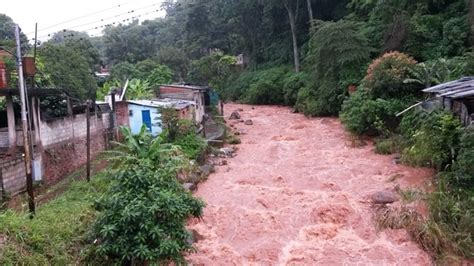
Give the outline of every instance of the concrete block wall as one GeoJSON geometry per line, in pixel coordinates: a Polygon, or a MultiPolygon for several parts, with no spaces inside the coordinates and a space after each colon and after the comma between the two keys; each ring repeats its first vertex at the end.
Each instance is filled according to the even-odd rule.
{"type": "Polygon", "coordinates": [[[3,162],[0,166],[1,179],[3,183],[3,191],[9,195],[13,196],[22,192],[26,190],[26,186],[25,167],[23,158],[17,158],[7,162],[3,162]]]}
{"type": "Polygon", "coordinates": [[[8,131],[0,131],[0,147],[9,147],[9,138],[8,131]]]}
{"type": "MultiPolygon", "coordinates": [[[[55,183],[73,172],[86,163],[86,116],[82,114],[76,116],[72,119],[68,117],[49,122],[43,122],[41,125],[41,136],[43,148],[35,157],[42,162],[43,182],[47,184],[55,183]]],[[[2,190],[12,196],[25,191],[26,187],[26,182],[24,164],[22,157],[14,160],[4,161],[0,163],[0,186],[0,199],[2,190]]],[[[109,126],[110,113],[103,113],[100,118],[94,115],[91,116],[91,159],[93,159],[102,151],[107,147],[107,138],[106,134],[109,126]]]]}
{"type": "Polygon", "coordinates": [[[116,119],[117,125],[122,126],[129,126],[129,114],[128,103],[126,102],[116,102],[116,119]]]}
{"type": "MultiPolygon", "coordinates": [[[[52,145],[45,149],[42,155],[43,169],[43,182],[47,184],[55,183],[73,172],[86,163],[87,156],[86,153],[87,149],[86,144],[86,139],[81,137],[77,137],[69,142],[65,142],[52,145]]],[[[106,139],[103,133],[91,134],[91,159],[94,159],[99,153],[105,149],[106,145],[106,139]]]]}

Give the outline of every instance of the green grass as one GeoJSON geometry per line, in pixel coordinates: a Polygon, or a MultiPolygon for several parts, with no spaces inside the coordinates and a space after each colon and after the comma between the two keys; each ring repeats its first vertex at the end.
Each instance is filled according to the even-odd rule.
{"type": "Polygon", "coordinates": [[[399,193],[403,202],[408,203],[414,202],[414,201],[418,200],[423,199],[424,195],[424,192],[418,189],[414,189],[411,188],[404,190],[401,190],[399,193]]]}
{"type": "Polygon", "coordinates": [[[92,207],[94,200],[104,193],[109,182],[102,173],[91,178],[91,184],[83,180],[77,181],[72,181],[70,185],[62,195],[38,207],[35,219],[29,219],[28,212],[16,212],[10,209],[0,213],[0,244],[4,238],[0,248],[0,265],[56,265],[77,264],[80,260],[80,252],[85,235],[96,214],[92,207]]]}

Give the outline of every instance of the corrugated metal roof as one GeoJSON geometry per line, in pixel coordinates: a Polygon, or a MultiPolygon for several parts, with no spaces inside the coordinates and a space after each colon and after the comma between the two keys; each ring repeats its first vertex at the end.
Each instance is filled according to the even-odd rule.
{"type": "Polygon", "coordinates": [[[445,97],[454,99],[467,97],[474,96],[474,77],[465,77],[458,80],[453,81],[437,85],[423,90],[423,92],[430,93],[434,93],[440,97],[445,97]]]}
{"type": "Polygon", "coordinates": [[[185,85],[175,84],[165,85],[163,84],[159,86],[162,87],[168,87],[184,89],[197,90],[207,90],[208,88],[206,87],[194,85],[185,85]]]}
{"type": "Polygon", "coordinates": [[[144,106],[152,107],[173,108],[180,110],[185,108],[189,106],[195,105],[195,101],[180,100],[165,98],[166,99],[145,100],[129,100],[128,103],[144,106]]]}

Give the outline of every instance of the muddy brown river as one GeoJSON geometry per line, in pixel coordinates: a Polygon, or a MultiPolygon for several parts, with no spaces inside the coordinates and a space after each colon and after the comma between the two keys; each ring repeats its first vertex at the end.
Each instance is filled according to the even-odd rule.
{"type": "Polygon", "coordinates": [[[355,147],[339,121],[333,118],[321,118],[309,119],[300,114],[292,114],[288,108],[271,106],[251,106],[231,104],[225,106],[227,118],[233,110],[241,108],[242,119],[252,119],[253,125],[238,123],[234,126],[243,134],[235,157],[227,159],[229,165],[219,166],[206,182],[200,185],[196,195],[207,203],[202,220],[191,220],[188,227],[197,231],[203,238],[195,244],[197,252],[186,257],[194,265],[431,265],[431,259],[408,235],[404,230],[377,230],[372,217],[373,209],[367,199],[370,194],[386,189],[391,189],[398,184],[401,188],[422,186],[433,173],[429,170],[394,164],[392,156],[376,155],[371,144],[361,147],[355,147]]]}

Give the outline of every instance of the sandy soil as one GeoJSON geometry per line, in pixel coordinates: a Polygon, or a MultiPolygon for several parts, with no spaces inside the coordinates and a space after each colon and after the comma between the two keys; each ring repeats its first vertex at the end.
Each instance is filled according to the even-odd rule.
{"type": "Polygon", "coordinates": [[[250,106],[230,104],[225,107],[228,116],[233,109],[242,108],[242,119],[252,119],[254,124],[250,126],[239,123],[234,126],[243,133],[236,157],[228,159],[228,165],[219,167],[199,188],[196,194],[207,202],[202,220],[192,220],[188,227],[197,231],[204,238],[195,244],[197,252],[187,257],[193,265],[402,265],[431,265],[431,258],[413,242],[404,230],[391,230],[377,231],[372,218],[373,209],[366,198],[375,192],[393,188],[397,183],[402,187],[422,186],[432,173],[429,169],[417,169],[394,164],[391,157],[374,154],[372,145],[354,149],[339,120],[331,118],[308,119],[299,114],[292,114],[288,108],[269,106],[250,106]]]}

